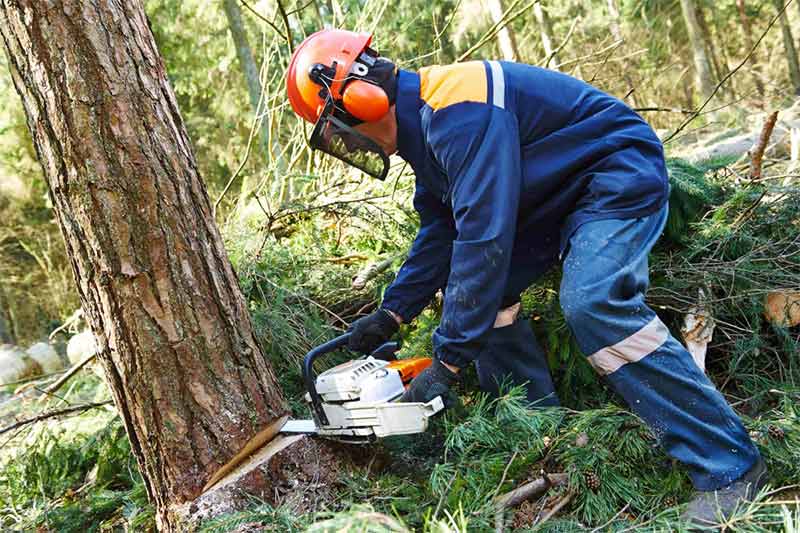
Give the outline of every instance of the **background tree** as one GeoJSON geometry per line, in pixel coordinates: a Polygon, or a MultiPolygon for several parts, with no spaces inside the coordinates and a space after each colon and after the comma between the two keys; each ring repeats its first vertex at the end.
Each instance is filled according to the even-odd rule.
{"type": "Polygon", "coordinates": [[[796,94],[800,95],[800,63],[791,28],[787,14],[785,9],[783,0],[773,0],[776,9],[780,11],[779,18],[782,32],[785,55],[788,67],[790,80],[796,94]]]}
{"type": "Polygon", "coordinates": [[[705,41],[702,26],[697,16],[697,11],[698,7],[694,0],[680,0],[680,3],[693,55],[697,84],[703,97],[706,98],[714,91],[715,84],[712,64],[708,55],[705,41]]]}
{"type": "MultiPolygon", "coordinates": [[[[516,42],[516,37],[510,25],[504,24],[502,28],[497,34],[498,44],[502,53],[502,58],[509,61],[514,61],[519,59],[519,53],[516,42]]],[[[487,0],[492,19],[495,24],[501,23],[505,10],[502,0],[487,0]]]]}
{"type": "Polygon", "coordinates": [[[118,410],[123,421],[162,530],[178,530],[188,509],[184,504],[196,499],[206,481],[260,431],[281,417],[287,410],[281,391],[254,338],[247,309],[212,216],[208,200],[176,102],[140,2],[105,3],[100,1],[66,0],[54,7],[37,1],[4,0],[0,2],[0,30],[16,89],[20,94],[74,272],[82,306],[98,342],[99,355],[118,410]]]}
{"type": "Polygon", "coordinates": [[[270,150],[270,135],[268,121],[259,117],[259,113],[265,113],[266,105],[260,105],[262,94],[262,86],[257,65],[250,45],[238,0],[223,0],[223,5],[232,39],[235,45],[238,60],[247,86],[250,103],[253,111],[254,120],[260,120],[260,141],[261,147],[265,154],[270,150]]]}
{"type": "MultiPolygon", "coordinates": [[[[753,48],[753,43],[752,28],[745,4],[745,0],[736,0],[737,11],[741,26],[745,50],[748,51],[753,48]]],[[[752,79],[757,91],[759,95],[763,97],[764,93],[764,85],[761,79],[761,74],[757,59],[755,52],[749,61],[751,66],[752,79]]]]}
{"type": "Polygon", "coordinates": [[[555,50],[555,42],[552,23],[547,10],[539,1],[533,7],[533,13],[538,25],[540,33],[542,46],[544,50],[547,61],[547,66],[558,71],[559,59],[555,50]]]}
{"type": "Polygon", "coordinates": [[[0,344],[9,343],[14,344],[16,340],[13,329],[13,323],[10,316],[9,309],[9,303],[5,295],[5,291],[3,289],[2,283],[0,283],[0,344]]]}
{"type": "Polygon", "coordinates": [[[615,40],[620,40],[623,38],[620,26],[620,12],[617,4],[617,0],[607,0],[606,4],[610,21],[610,26],[611,33],[615,40]]]}

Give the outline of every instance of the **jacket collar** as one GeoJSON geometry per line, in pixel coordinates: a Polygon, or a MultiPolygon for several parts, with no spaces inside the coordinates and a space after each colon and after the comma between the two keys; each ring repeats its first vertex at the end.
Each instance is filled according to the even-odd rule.
{"type": "Polygon", "coordinates": [[[423,105],[420,95],[420,79],[419,74],[401,69],[398,73],[396,108],[398,154],[415,169],[423,164],[426,158],[426,153],[422,128],[420,110],[423,105]]]}

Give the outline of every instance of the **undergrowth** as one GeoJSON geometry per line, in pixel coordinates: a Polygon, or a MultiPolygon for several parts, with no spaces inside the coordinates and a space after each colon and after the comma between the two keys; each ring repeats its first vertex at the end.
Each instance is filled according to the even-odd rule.
{"type": "MultiPolygon", "coordinates": [[[[383,440],[369,451],[385,458],[367,471],[352,468],[342,472],[336,499],[321,506],[323,513],[299,515],[290,507],[255,500],[248,509],[204,523],[203,532],[231,531],[246,525],[277,531],[494,531],[499,522],[522,531],[574,531],[590,529],[652,531],[676,530],[680,506],[693,491],[684,469],[662,453],[654,436],[599,380],[578,349],[564,321],[558,302],[559,269],[549,272],[523,295],[524,317],[532,323],[549,358],[562,407],[531,411],[521,403],[519,390],[493,401],[477,392],[474,376],[468,371],[461,404],[435,420],[426,434],[383,440]],[[493,499],[544,472],[568,474],[568,483],[550,489],[541,498],[498,517],[493,499]],[[538,525],[542,509],[567,496],[569,501],[559,514],[538,525]]],[[[684,314],[699,302],[698,289],[706,295],[702,302],[718,324],[707,358],[708,374],[740,413],[768,464],[773,491],[800,482],[800,354],[797,330],[771,325],[763,316],[764,295],[774,290],[797,290],[800,277],[800,192],[797,188],[750,183],[736,184],[730,161],[710,162],[700,166],[669,160],[672,179],[671,210],[665,236],[651,256],[652,286],[648,299],[676,334],[684,314]]],[[[304,416],[300,362],[310,348],[344,331],[353,320],[373,310],[415,231],[411,214],[393,204],[355,209],[355,203],[306,212],[290,206],[292,232],[267,233],[270,221],[260,217],[229,222],[224,233],[265,355],[276,370],[296,415],[304,416]],[[393,266],[357,291],[350,286],[352,278],[370,262],[394,258],[393,266]]],[[[45,424],[4,448],[0,478],[0,527],[5,530],[98,531],[124,527],[136,531],[153,528],[153,514],[118,419],[97,410],[62,422],[45,424]]],[[[785,488],[741,509],[729,524],[739,531],[797,530],[800,519],[785,488]]],[[[430,335],[438,324],[439,304],[435,302],[412,324],[403,326],[401,357],[431,355],[430,335]]],[[[371,192],[396,194],[398,202],[410,199],[410,182],[404,179],[371,192]]],[[[99,385],[78,381],[72,391],[85,397],[99,385]]]]}

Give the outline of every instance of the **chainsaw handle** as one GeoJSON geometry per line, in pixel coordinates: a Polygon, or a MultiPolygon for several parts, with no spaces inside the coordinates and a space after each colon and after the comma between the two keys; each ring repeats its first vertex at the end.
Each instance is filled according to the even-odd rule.
{"type": "Polygon", "coordinates": [[[342,347],[347,345],[351,333],[346,333],[310,350],[306,355],[304,359],[303,370],[303,375],[307,391],[311,400],[312,409],[320,425],[328,425],[328,420],[322,405],[321,399],[316,389],[316,375],[314,371],[313,364],[315,360],[324,355],[337,350],[342,347]]]}
{"type": "MultiPolygon", "coordinates": [[[[335,351],[347,345],[351,334],[348,332],[325,343],[314,348],[305,355],[303,367],[303,375],[307,391],[311,400],[312,408],[318,420],[321,425],[328,425],[328,420],[323,408],[321,399],[316,389],[316,374],[313,367],[313,363],[320,357],[327,354],[335,351]]],[[[396,359],[395,353],[400,347],[399,342],[386,342],[370,354],[374,358],[389,361],[396,359]]]]}

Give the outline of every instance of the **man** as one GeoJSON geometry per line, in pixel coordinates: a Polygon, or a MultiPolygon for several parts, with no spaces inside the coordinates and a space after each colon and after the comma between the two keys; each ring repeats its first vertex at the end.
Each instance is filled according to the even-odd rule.
{"type": "Polygon", "coordinates": [[[592,366],[650,427],[667,453],[684,464],[698,492],[685,514],[698,523],[716,522],[717,513],[729,514],[739,502],[751,498],[765,480],[765,466],[737,415],[644,300],[648,279],[648,253],[660,235],[667,219],[668,183],[662,145],[647,123],[620,101],[583,82],[557,72],[510,62],[482,61],[424,68],[417,73],[399,70],[369,47],[371,35],[328,29],[310,36],[294,53],[287,76],[288,97],[295,112],[315,125],[310,144],[382,180],[388,171],[388,156],[397,152],[417,175],[414,203],[422,224],[408,257],[377,311],[353,324],[350,347],[366,353],[391,337],[401,324],[417,316],[440,288],[445,291],[441,322],[433,336],[435,362],[412,382],[401,400],[423,402],[447,393],[464,367],[474,362],[482,389],[497,394],[499,382],[509,375],[515,383],[526,384],[528,400],[542,406],[558,404],[545,358],[526,320],[517,320],[521,292],[558,260],[564,263],[559,300],[569,327],[592,366]]]}

